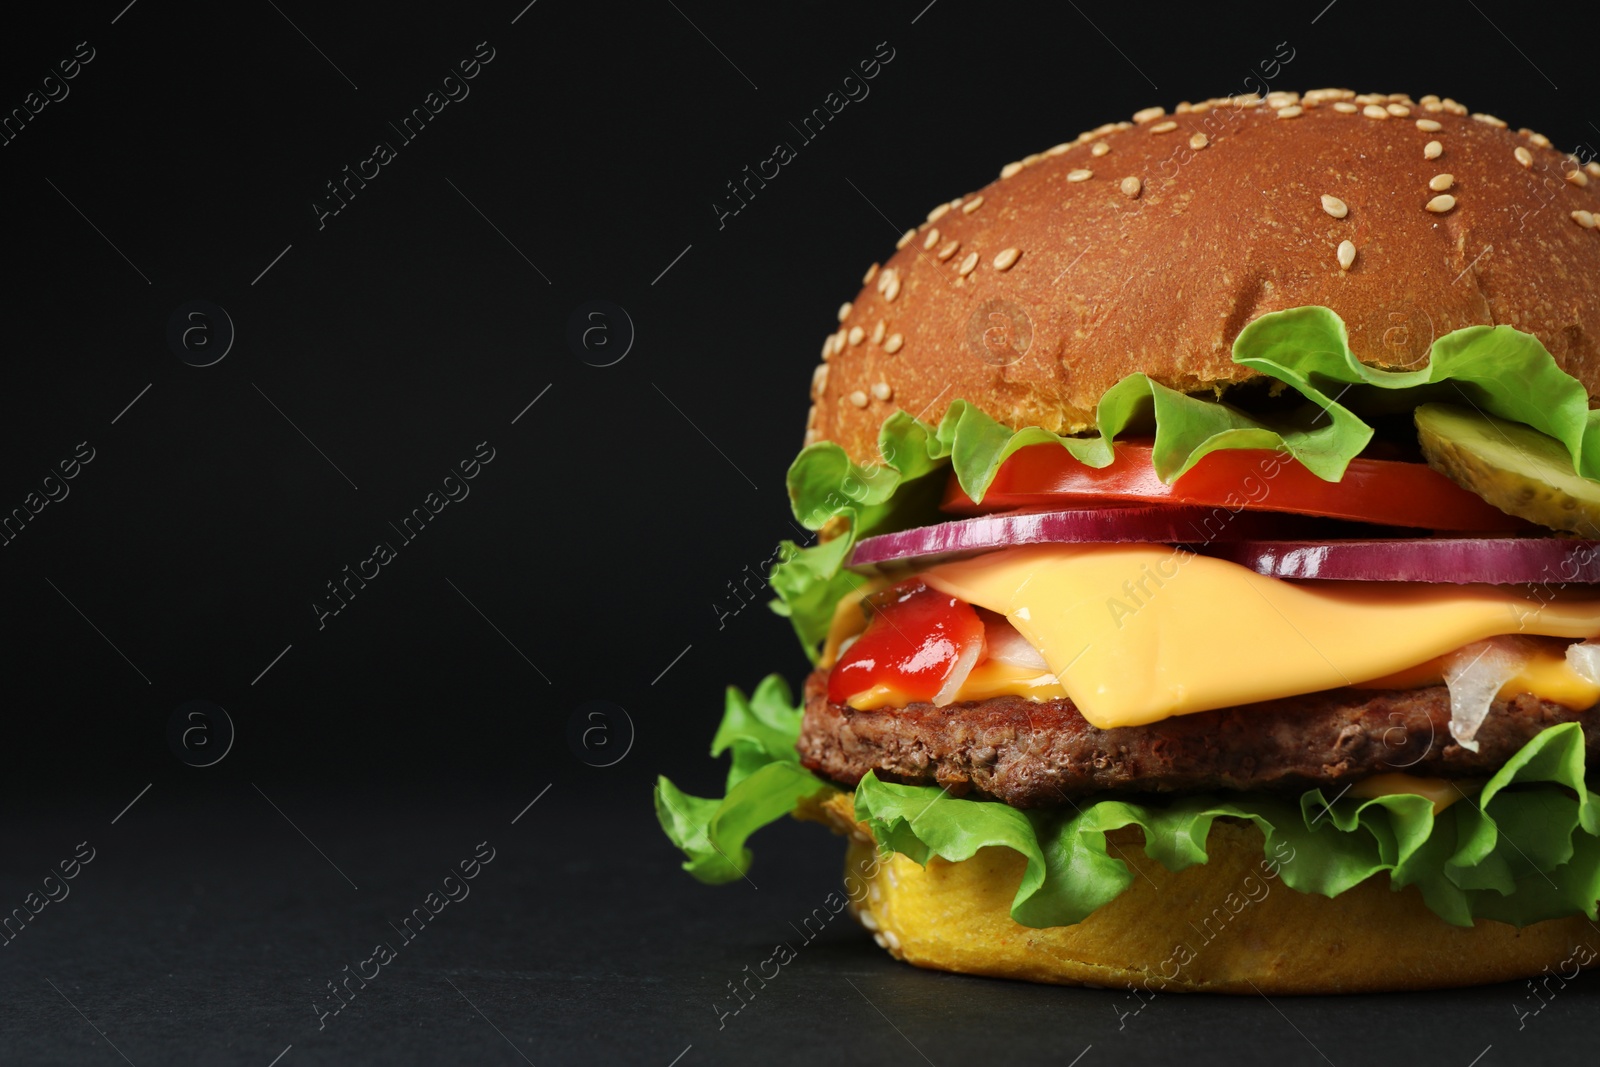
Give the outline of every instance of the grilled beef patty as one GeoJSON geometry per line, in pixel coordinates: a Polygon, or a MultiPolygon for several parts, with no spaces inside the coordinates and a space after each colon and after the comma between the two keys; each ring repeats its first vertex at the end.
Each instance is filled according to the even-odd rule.
{"type": "Polygon", "coordinates": [[[990,797],[1020,808],[1066,806],[1072,798],[1094,793],[1178,793],[1218,790],[1299,791],[1317,786],[1340,788],[1367,776],[1396,771],[1431,777],[1487,777],[1530,739],[1545,728],[1574,720],[1582,723],[1590,755],[1600,755],[1600,706],[1579,712],[1523,694],[1510,701],[1496,701],[1477,735],[1478,753],[1463,748],[1449,735],[1450,701],[1445,686],[1405,690],[1341,689],[1175,717],[1145,726],[1099,729],[1089,724],[1069,699],[1038,703],[1016,696],[942,707],[920,702],[903,708],[860,711],[827,701],[825,671],[816,671],[806,680],[804,720],[797,745],[804,767],[851,787],[870,769],[882,780],[945,786],[951,794],[990,797]]]}

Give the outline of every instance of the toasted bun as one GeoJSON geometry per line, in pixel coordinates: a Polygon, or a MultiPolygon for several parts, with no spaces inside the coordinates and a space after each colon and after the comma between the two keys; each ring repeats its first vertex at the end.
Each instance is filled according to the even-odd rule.
{"type": "Polygon", "coordinates": [[[1570,978],[1582,961],[1594,959],[1594,927],[1583,917],[1546,921],[1522,929],[1486,920],[1469,929],[1452,926],[1429,911],[1415,887],[1393,892],[1384,878],[1373,878],[1332,899],[1289,890],[1263,854],[1264,839],[1252,823],[1216,820],[1207,842],[1209,862],[1174,873],[1144,855],[1139,831],[1131,828],[1107,834],[1111,849],[1138,872],[1128,890],[1075,926],[1035,929],[1013,922],[1008,911],[1025,866],[1020,854],[993,846],[958,864],[932,859],[926,869],[899,853],[881,861],[867,826],[854,822],[852,795],[839,793],[807,813],[852,836],[845,868],[851,912],[894,957],[925,968],[1058,984],[1215,993],[1311,994],[1431,989],[1490,983],[1537,975],[1547,967],[1570,978]]]}
{"type": "Polygon", "coordinates": [[[1263,314],[1305,305],[1326,305],[1345,319],[1355,356],[1378,367],[1423,366],[1433,337],[1474,324],[1507,324],[1537,335],[1562,368],[1600,395],[1600,166],[1559,152],[1542,136],[1446,101],[1322,91],[1180,104],[1171,117],[1155,108],[1009,165],[981,192],[939,205],[843,309],[814,376],[807,440],[836,440],[860,463],[874,460],[880,423],[896,408],[935,421],[954,398],[967,399],[1007,424],[1076,433],[1093,427],[1095,404],[1110,385],[1135,370],[1182,391],[1220,390],[1255,375],[1231,361],[1231,344],[1247,323],[1263,314]]]}

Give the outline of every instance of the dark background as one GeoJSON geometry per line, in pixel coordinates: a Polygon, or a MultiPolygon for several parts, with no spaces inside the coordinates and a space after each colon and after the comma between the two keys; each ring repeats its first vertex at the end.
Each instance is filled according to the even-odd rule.
{"type": "MultiPolygon", "coordinates": [[[[1401,1062],[1492,1063],[1575,1052],[1596,983],[1575,983],[1519,1032],[1514,1005],[1535,1006],[1521,986],[1425,996],[1260,1002],[1167,997],[1117,1028],[1123,993],[1051,990],[915,972],[888,960],[857,930],[829,929],[760,1000],[719,1031],[713,1002],[833,887],[839,848],[815,827],[781,826],[759,840],[751,884],[701,890],[680,873],[649,812],[649,782],[663,770],[692,792],[715,793],[723,769],[704,757],[726,685],[805,669],[786,622],[732,598],[793,530],[782,485],[803,430],[809,374],[837,307],[931,205],[988,183],[1004,163],[1151,104],[1270,88],[1444,93],[1590,155],[1600,140],[1592,31],[1571,8],[1493,3],[1212,6],[897,4],[479,3],[344,7],[115,1],[9,14],[0,42],[0,111],[10,113],[86,40],[94,58],[0,152],[5,210],[0,514],[10,513],[85,441],[95,458],[0,551],[6,713],[1,912],[88,838],[98,859],[0,955],[0,1061],[51,1063],[253,1063],[348,1062],[640,1062],[694,1062],[1007,1058],[1067,1063],[1216,1056],[1219,1062],[1401,1062]],[[324,1031],[308,1005],[482,839],[499,850],[475,891],[324,1031]],[[167,338],[174,311],[197,299],[225,309],[236,335],[220,363],[195,368],[167,338]],[[894,57],[813,143],[801,145],[790,128],[883,43],[894,57]],[[485,440],[495,457],[410,545],[390,530],[485,440]],[[482,43],[494,57],[410,144],[391,129],[482,43]],[[399,555],[320,629],[312,603],[381,540],[399,555]],[[719,221],[713,203],[782,139],[799,154],[740,214],[719,221]],[[381,140],[399,151],[338,214],[319,220],[313,205],[381,140]],[[568,342],[574,311],[606,299],[609,349],[568,342]],[[167,726],[187,700],[217,705],[200,734],[174,749],[167,726]]],[[[214,312],[186,353],[224,337],[214,312]]]]}

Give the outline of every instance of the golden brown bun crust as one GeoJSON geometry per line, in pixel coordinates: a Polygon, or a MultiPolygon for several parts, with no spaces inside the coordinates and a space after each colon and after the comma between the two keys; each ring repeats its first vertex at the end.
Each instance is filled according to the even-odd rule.
{"type": "Polygon", "coordinates": [[[899,853],[882,862],[865,825],[854,823],[852,794],[839,794],[807,813],[852,836],[846,860],[846,887],[852,913],[895,957],[926,968],[1039,982],[1177,992],[1308,994],[1432,989],[1491,983],[1538,975],[1546,966],[1570,978],[1582,961],[1594,961],[1600,936],[1584,917],[1550,920],[1521,929],[1488,920],[1468,929],[1452,926],[1429,911],[1414,886],[1394,893],[1385,878],[1373,878],[1333,899],[1291,891],[1263,855],[1263,837],[1252,824],[1222,819],[1214,823],[1207,844],[1209,862],[1174,873],[1144,855],[1140,833],[1131,828],[1110,833],[1111,851],[1140,872],[1126,891],[1076,926],[1035,929],[1014,923],[1008,911],[1023,871],[1024,859],[1010,849],[986,848],[960,864],[933,859],[926,870],[899,853]]]}
{"type": "Polygon", "coordinates": [[[1512,132],[1491,116],[1475,117],[1453,101],[1364,96],[1327,89],[1301,97],[1279,93],[1262,104],[1213,101],[1105,127],[1006,168],[1000,180],[939,210],[868,281],[843,318],[815,375],[807,440],[836,440],[860,463],[875,459],[878,426],[896,408],[936,421],[952,399],[965,398],[1009,425],[1074,432],[1092,428],[1094,407],[1107,387],[1135,370],[1184,392],[1237,382],[1255,375],[1231,361],[1231,344],[1244,325],[1263,314],[1304,305],[1326,305],[1344,317],[1356,357],[1379,366],[1420,367],[1432,338],[1472,324],[1507,324],[1536,334],[1563,368],[1600,395],[1600,228],[1600,165],[1581,166],[1533,131],[1512,132]],[[1342,219],[1323,208],[1324,193],[1348,206],[1342,219]],[[1442,194],[1456,199],[1450,210],[1431,212],[1426,206],[1442,194]],[[1356,258],[1342,270],[1338,248],[1351,241],[1356,258]],[[1021,323],[1031,330],[1031,342],[1016,341],[1021,323]],[[1427,159],[1432,140],[1443,150],[1427,159]]]}

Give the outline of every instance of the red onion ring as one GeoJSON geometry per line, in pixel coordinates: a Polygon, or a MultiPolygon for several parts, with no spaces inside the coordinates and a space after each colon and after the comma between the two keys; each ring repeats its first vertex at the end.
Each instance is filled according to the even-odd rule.
{"type": "Polygon", "coordinates": [[[1526,537],[1429,539],[1215,542],[1197,549],[1204,554],[1238,563],[1261,574],[1277,578],[1448,583],[1539,584],[1550,585],[1600,583],[1600,541],[1526,537]]]}

